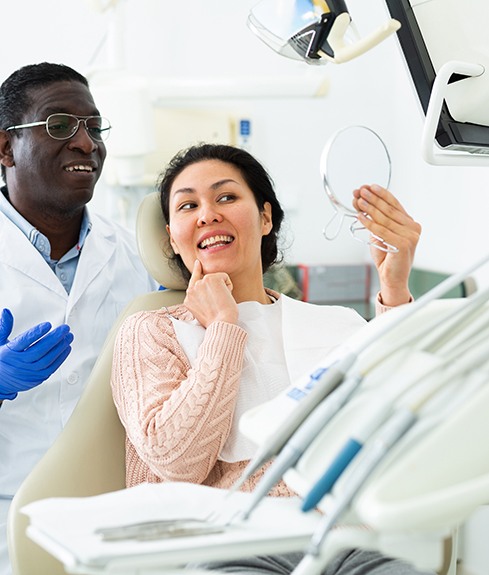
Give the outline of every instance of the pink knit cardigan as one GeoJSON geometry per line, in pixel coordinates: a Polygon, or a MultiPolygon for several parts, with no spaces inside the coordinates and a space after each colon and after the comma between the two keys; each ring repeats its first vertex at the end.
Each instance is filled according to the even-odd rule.
{"type": "MultiPolygon", "coordinates": [[[[236,402],[247,334],[241,327],[224,322],[212,323],[206,331],[197,359],[196,366],[193,370],[177,340],[169,314],[178,319],[191,320],[193,315],[182,305],[157,311],[139,312],[129,317],[122,325],[116,341],[112,375],[113,396],[121,420],[126,430],[126,483],[128,487],[144,482],[181,481],[228,488],[239,478],[248,461],[229,463],[218,460],[218,456],[229,434],[236,402]]],[[[243,490],[251,491],[263,473],[263,468],[244,485],[243,490]]],[[[292,495],[284,483],[280,483],[270,495],[292,495]]]]}
{"type": "MultiPolygon", "coordinates": [[[[237,480],[248,462],[229,463],[220,461],[218,457],[230,432],[239,386],[247,334],[240,326],[223,322],[215,322],[206,329],[203,342],[199,349],[196,365],[192,368],[176,337],[170,315],[177,319],[192,320],[193,316],[185,306],[179,305],[167,309],[139,312],[127,318],[119,331],[115,347],[111,384],[116,407],[126,431],[126,483],[128,487],[144,482],[182,481],[229,489],[237,480]]],[[[245,483],[243,490],[251,492],[265,471],[266,465],[245,483]]],[[[281,481],[270,494],[289,496],[293,493],[281,481]]],[[[377,302],[377,313],[387,310],[377,302]]]]}

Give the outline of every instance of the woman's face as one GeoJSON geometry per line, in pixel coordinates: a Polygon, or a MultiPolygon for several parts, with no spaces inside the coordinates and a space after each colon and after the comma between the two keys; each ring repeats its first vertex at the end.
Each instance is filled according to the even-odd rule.
{"type": "Polygon", "coordinates": [[[234,165],[218,160],[205,160],[188,166],[175,179],[170,191],[169,209],[170,223],[167,227],[172,247],[176,254],[180,255],[190,272],[196,259],[200,260],[204,274],[219,272],[226,272],[235,282],[241,277],[250,279],[256,274],[262,275],[261,252],[261,239],[272,230],[271,205],[266,201],[263,212],[259,211],[253,192],[247,185],[239,170],[234,165]]]}

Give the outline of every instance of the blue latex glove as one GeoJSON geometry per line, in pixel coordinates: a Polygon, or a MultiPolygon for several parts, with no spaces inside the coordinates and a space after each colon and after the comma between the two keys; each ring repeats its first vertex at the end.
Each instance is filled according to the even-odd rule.
{"type": "Polygon", "coordinates": [[[0,401],[4,399],[14,399],[18,392],[24,391],[38,385],[48,378],[64,361],[71,351],[70,345],[73,340],[73,335],[69,330],[69,325],[63,324],[52,330],[49,322],[41,323],[29,329],[9,342],[8,338],[13,328],[13,315],[8,309],[4,309],[0,315],[0,401]]]}

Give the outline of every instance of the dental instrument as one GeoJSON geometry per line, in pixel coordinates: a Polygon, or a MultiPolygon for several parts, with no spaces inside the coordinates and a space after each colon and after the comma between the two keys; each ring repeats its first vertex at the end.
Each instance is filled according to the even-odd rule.
{"type": "Polygon", "coordinates": [[[416,415],[413,410],[407,407],[403,407],[394,412],[382,427],[373,441],[363,453],[355,468],[355,473],[350,475],[342,486],[341,496],[336,499],[334,505],[325,518],[320,524],[314,534],[307,550],[307,554],[315,556],[319,555],[321,545],[327,534],[351,502],[366,480],[387,454],[391,447],[413,426],[417,419],[416,415]]]}
{"type": "MultiPolygon", "coordinates": [[[[287,470],[295,465],[316,436],[329,422],[357,391],[367,373],[356,371],[349,375],[339,387],[324,399],[320,405],[314,409],[312,413],[296,431],[282,449],[253,492],[253,496],[239,516],[242,520],[247,519],[263,497],[267,495],[270,490],[282,477],[287,470]]],[[[355,453],[355,445],[351,444],[348,449],[349,456],[353,457],[355,453]]],[[[382,404],[382,414],[387,408],[389,402],[382,404]]],[[[423,364],[423,375],[427,369],[423,364]]],[[[419,376],[419,363],[416,372],[419,376]]],[[[432,369],[430,364],[429,369],[432,369]]]]}
{"type": "Polygon", "coordinates": [[[286,421],[276,430],[274,434],[266,444],[259,447],[256,454],[246,467],[241,477],[233,486],[228,493],[230,495],[238,490],[252,474],[273,457],[277,455],[292,435],[320,402],[334,390],[342,381],[357,359],[357,353],[349,352],[345,356],[322,373],[317,379],[308,394],[299,402],[286,421]]]}
{"type": "Polygon", "coordinates": [[[363,379],[360,374],[354,374],[349,377],[317,406],[306,420],[295,432],[279,453],[254,490],[252,498],[239,515],[241,520],[246,520],[264,497],[268,494],[271,489],[282,477],[286,470],[295,465],[316,434],[318,429],[322,429],[355,392],[363,379]]]}
{"type": "Polygon", "coordinates": [[[427,350],[435,351],[448,343],[453,342],[455,337],[462,337],[466,329],[476,330],[482,320],[483,321],[487,310],[480,312],[484,305],[489,301],[489,287],[474,294],[465,300],[463,305],[459,306],[453,311],[449,317],[443,318],[439,323],[423,333],[418,333],[418,347],[427,350]]]}
{"type": "MultiPolygon", "coordinates": [[[[295,466],[304,452],[316,436],[329,422],[332,418],[359,388],[364,378],[382,361],[407,345],[412,345],[415,339],[418,349],[424,347],[418,342],[423,342],[423,335],[430,337],[429,341],[434,340],[433,334],[437,333],[437,338],[445,334],[448,330],[461,329],[461,323],[465,322],[467,318],[479,313],[480,308],[489,298],[489,288],[473,295],[454,311],[450,310],[450,315],[439,318],[425,324],[421,332],[414,332],[398,340],[394,345],[386,349],[381,358],[377,358],[361,370],[352,372],[341,385],[327,396],[311,413],[292,435],[279,453],[254,490],[253,497],[246,506],[237,516],[243,520],[247,519],[262,499],[281,478],[288,469],[295,466]],[[440,336],[440,326],[444,327],[440,336]]],[[[343,453],[329,479],[332,484],[360,448],[360,443],[352,440],[343,453]]],[[[314,499],[310,502],[304,502],[303,509],[315,507],[314,499]]]]}
{"type": "MultiPolygon", "coordinates": [[[[398,408],[384,425],[363,453],[361,459],[342,484],[327,515],[320,524],[312,537],[303,559],[292,573],[292,575],[319,575],[325,566],[321,557],[321,548],[325,539],[342,514],[351,504],[365,482],[386,457],[394,445],[398,443],[414,425],[418,421],[420,412],[436,395],[443,386],[443,382],[435,378],[423,383],[416,394],[398,408]]],[[[487,382],[487,378],[477,374],[475,388],[487,382]]],[[[466,399],[466,394],[462,394],[462,399],[466,399]]],[[[460,401],[455,403],[459,405],[460,401]]]]}
{"type": "MultiPolygon", "coordinates": [[[[474,271],[489,261],[489,253],[480,260],[472,264],[462,271],[450,276],[431,290],[409,305],[397,310],[395,321],[388,322],[377,332],[359,344],[337,363],[332,366],[319,377],[308,394],[299,402],[286,421],[280,424],[268,442],[258,448],[257,452],[245,469],[240,478],[228,492],[229,497],[238,490],[250,476],[269,460],[277,456],[294,434],[306,420],[318,405],[333,391],[337,388],[357,362],[359,356],[373,344],[396,327],[406,318],[411,316],[430,302],[440,297],[462,282],[474,271]]],[[[253,509],[249,505],[244,513],[248,516],[264,495],[266,485],[273,486],[272,481],[285,472],[285,463],[282,469],[274,468],[260,492],[253,501],[253,509]]],[[[465,305],[472,306],[481,305],[489,296],[489,289],[483,296],[478,294],[465,305]]],[[[320,427],[311,423],[309,434],[316,433],[320,427]]],[[[393,346],[398,349],[404,342],[399,341],[393,346]]],[[[292,445],[290,450],[294,453],[297,448],[292,445]]],[[[373,365],[379,363],[379,358],[375,358],[373,365]]],[[[420,337],[418,333],[407,337],[420,337]]],[[[323,426],[317,419],[314,423],[323,426]]],[[[287,456],[284,455],[284,461],[287,462],[287,456]]],[[[455,311],[456,317],[460,315],[455,311]]],[[[426,327],[431,330],[431,325],[426,327]]],[[[291,456],[292,461],[296,456],[291,456]]]]}
{"type": "Polygon", "coordinates": [[[149,521],[118,526],[110,527],[101,527],[96,529],[95,533],[101,536],[102,540],[111,542],[120,541],[134,540],[141,541],[148,541],[157,539],[183,537],[197,536],[220,533],[224,531],[226,527],[222,525],[211,524],[204,520],[185,518],[149,521]]]}
{"type": "MultiPolygon", "coordinates": [[[[478,335],[475,342],[471,340],[471,348],[462,347],[442,356],[440,362],[431,362],[425,373],[413,378],[407,378],[402,388],[392,391],[391,384],[387,384],[387,391],[381,390],[382,398],[376,406],[371,406],[366,420],[356,424],[357,428],[346,441],[325,471],[316,482],[303,499],[302,510],[306,512],[314,508],[326,494],[330,492],[336,482],[354,459],[391,410],[397,395],[405,393],[407,397],[416,393],[418,387],[424,388],[423,379],[432,375],[437,371],[441,369],[436,383],[436,387],[429,392],[431,395],[454,378],[479,365],[487,360],[487,335],[484,331],[482,335],[478,335]]],[[[419,359],[419,352],[416,352],[419,359]]]]}

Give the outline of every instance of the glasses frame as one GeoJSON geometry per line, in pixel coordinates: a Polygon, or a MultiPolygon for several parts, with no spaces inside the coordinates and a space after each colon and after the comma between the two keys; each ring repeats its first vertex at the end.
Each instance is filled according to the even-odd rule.
{"type": "Polygon", "coordinates": [[[92,140],[96,142],[104,142],[109,135],[112,127],[108,119],[102,116],[97,115],[85,116],[81,116],[81,117],[66,113],[59,112],[59,113],[50,114],[45,121],[41,121],[12,126],[5,129],[5,131],[9,131],[26,128],[30,128],[44,125],[48,136],[55,140],[61,141],[70,139],[75,136],[79,129],[81,123],[83,122],[87,133],[92,140]],[[76,119],[77,123],[76,128],[71,135],[64,137],[56,137],[51,134],[48,129],[48,121],[54,116],[67,116],[76,119]],[[94,118],[99,118],[106,121],[108,123],[108,127],[103,129],[102,132],[107,134],[105,137],[101,135],[100,139],[96,138],[91,132],[87,124],[87,121],[94,118]]]}

